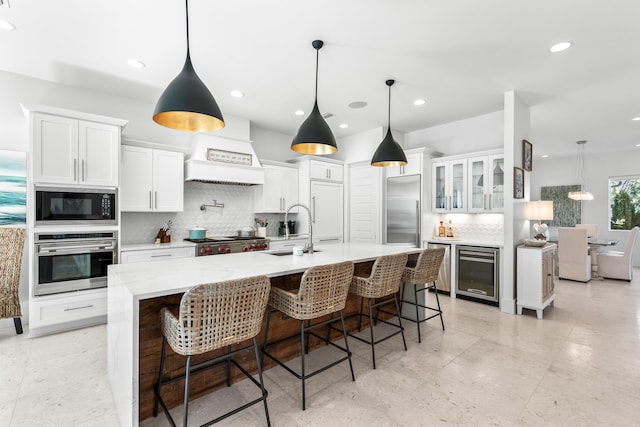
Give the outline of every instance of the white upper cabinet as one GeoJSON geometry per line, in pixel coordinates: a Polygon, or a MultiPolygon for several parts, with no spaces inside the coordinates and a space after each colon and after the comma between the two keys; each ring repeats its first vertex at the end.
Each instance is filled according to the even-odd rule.
{"type": "Polygon", "coordinates": [[[134,146],[123,146],[121,159],[122,165],[122,181],[120,189],[121,211],[126,212],[183,212],[184,198],[184,158],[183,153],[152,149],[134,146]]]}
{"type": "Polygon", "coordinates": [[[385,168],[387,178],[392,177],[407,175],[422,174],[423,168],[423,152],[418,152],[420,153],[406,154],[408,165],[392,167],[385,168]]]}
{"type": "Polygon", "coordinates": [[[263,165],[265,180],[265,184],[254,186],[254,211],[260,213],[284,213],[287,207],[298,202],[299,181],[298,168],[292,165],[264,160],[263,165]]]}
{"type": "Polygon", "coordinates": [[[343,164],[336,164],[322,161],[312,160],[310,162],[310,179],[326,180],[338,182],[343,182],[343,164]]]}
{"type": "Polygon", "coordinates": [[[39,113],[33,113],[32,122],[32,137],[33,157],[32,171],[34,183],[62,184],[118,187],[118,154],[120,143],[120,127],[115,125],[99,123],[58,116],[39,113]]]}
{"type": "Polygon", "coordinates": [[[494,155],[474,157],[468,159],[468,212],[502,212],[504,209],[504,154],[494,155]]]}
{"type": "Polygon", "coordinates": [[[325,243],[337,243],[342,241],[343,235],[343,184],[316,180],[310,183],[311,204],[310,208],[312,213],[314,241],[320,244],[325,243]]]}
{"type": "Polygon", "coordinates": [[[432,212],[467,212],[467,204],[465,188],[467,184],[467,159],[459,159],[450,161],[434,162],[432,165],[432,212]]]}

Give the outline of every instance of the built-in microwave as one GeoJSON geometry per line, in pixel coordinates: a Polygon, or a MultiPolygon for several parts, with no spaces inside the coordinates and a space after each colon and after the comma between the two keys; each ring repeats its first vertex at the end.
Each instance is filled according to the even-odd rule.
{"type": "Polygon", "coordinates": [[[75,225],[79,224],[94,225],[117,225],[117,189],[113,188],[105,189],[43,187],[35,186],[35,225],[42,225],[75,225]]]}

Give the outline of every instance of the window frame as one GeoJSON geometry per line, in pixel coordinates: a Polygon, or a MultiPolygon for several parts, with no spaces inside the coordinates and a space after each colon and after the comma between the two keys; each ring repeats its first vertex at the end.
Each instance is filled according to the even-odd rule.
{"type": "MultiPolygon", "coordinates": [[[[627,232],[631,230],[635,225],[635,224],[628,229],[614,229],[611,227],[612,223],[612,216],[613,204],[611,188],[611,180],[636,180],[640,182],[640,174],[635,174],[633,175],[625,175],[609,176],[607,183],[607,189],[608,205],[607,203],[608,218],[607,227],[609,232],[627,232]]],[[[640,212],[640,201],[637,207],[640,212]]]]}

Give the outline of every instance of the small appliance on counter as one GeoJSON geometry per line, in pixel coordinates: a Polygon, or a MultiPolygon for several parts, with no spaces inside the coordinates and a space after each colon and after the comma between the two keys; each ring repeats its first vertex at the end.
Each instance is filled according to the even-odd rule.
{"type": "Polygon", "coordinates": [[[296,234],[296,221],[289,220],[288,222],[287,220],[287,226],[285,226],[285,222],[281,221],[279,222],[278,233],[279,236],[285,236],[286,234],[286,230],[288,227],[289,231],[289,234],[296,234]]]}

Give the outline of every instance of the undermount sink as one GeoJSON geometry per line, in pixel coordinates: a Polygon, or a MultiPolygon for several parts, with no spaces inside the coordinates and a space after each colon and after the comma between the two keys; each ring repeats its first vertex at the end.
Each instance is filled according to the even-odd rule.
{"type": "MultiPolygon", "coordinates": [[[[263,252],[266,254],[277,256],[293,256],[293,255],[292,251],[278,251],[276,252],[263,252]]],[[[314,253],[321,252],[323,252],[319,250],[315,250],[314,248],[314,253]]],[[[308,251],[306,248],[303,252],[304,254],[308,253],[308,251]]]]}

